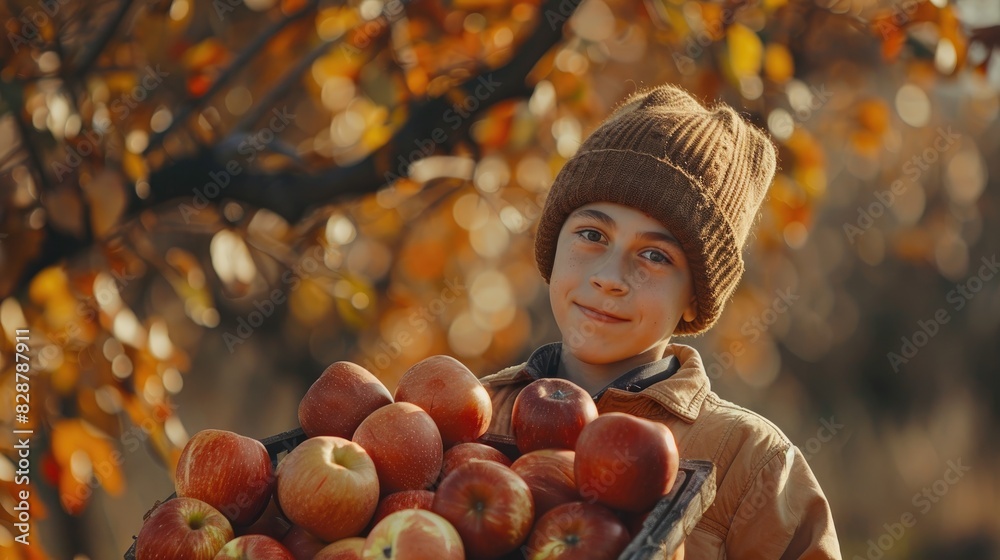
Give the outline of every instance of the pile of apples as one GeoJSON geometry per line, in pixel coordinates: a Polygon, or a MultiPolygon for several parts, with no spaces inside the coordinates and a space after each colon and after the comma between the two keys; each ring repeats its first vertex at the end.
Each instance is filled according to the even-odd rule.
{"type": "Polygon", "coordinates": [[[331,364],[308,390],[298,409],[299,423],[308,438],[285,455],[275,467],[262,442],[229,431],[205,430],[194,435],[181,452],[175,476],[176,498],[165,501],[148,514],[136,541],[136,560],[199,560],[222,559],[291,560],[428,559],[443,560],[517,558],[542,559],[614,559],[623,551],[657,501],[671,490],[678,473],[679,459],[674,437],[664,425],[622,413],[599,414],[593,400],[583,389],[563,379],[540,379],[528,385],[515,399],[511,417],[519,458],[478,441],[490,425],[493,402],[477,378],[462,363],[448,356],[434,356],[417,363],[403,375],[393,396],[373,374],[351,361],[331,364]]]}

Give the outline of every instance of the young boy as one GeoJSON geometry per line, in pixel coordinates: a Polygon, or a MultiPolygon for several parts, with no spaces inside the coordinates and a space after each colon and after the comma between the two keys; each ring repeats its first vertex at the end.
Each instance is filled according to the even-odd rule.
{"type": "Polygon", "coordinates": [[[661,422],[673,431],[682,458],[710,460],[716,467],[716,497],[683,546],[686,559],[736,559],[842,558],[829,505],[803,455],[774,424],[759,415],[724,400],[712,391],[702,360],[694,348],[669,341],[672,335],[696,335],[713,326],[745,270],[741,253],[776,168],[776,152],[770,140],[726,105],[706,108],[681,89],[666,85],[631,95],[592,133],[559,173],[547,197],[536,235],[535,261],[549,286],[551,306],[563,339],[536,349],[526,362],[481,379],[493,398],[493,422],[483,440],[501,445],[514,443],[510,415],[515,396],[530,382],[540,377],[560,377],[575,382],[594,396],[600,413],[619,411],[661,422]]]}

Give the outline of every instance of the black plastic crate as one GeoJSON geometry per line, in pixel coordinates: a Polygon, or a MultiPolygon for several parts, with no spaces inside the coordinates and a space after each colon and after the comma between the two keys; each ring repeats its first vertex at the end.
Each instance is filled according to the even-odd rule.
{"type": "MultiPolygon", "coordinates": [[[[620,556],[618,560],[656,560],[670,558],[684,539],[691,531],[714,500],[716,489],[714,465],[708,461],[682,459],[677,479],[670,493],[660,500],[643,523],[642,529],[620,556]]],[[[274,467],[283,455],[307,439],[301,427],[260,440],[268,451],[274,467]]],[[[124,556],[125,560],[135,560],[135,544],[133,535],[133,543],[124,556]]],[[[171,494],[166,500],[173,499],[177,494],[171,494]]]]}

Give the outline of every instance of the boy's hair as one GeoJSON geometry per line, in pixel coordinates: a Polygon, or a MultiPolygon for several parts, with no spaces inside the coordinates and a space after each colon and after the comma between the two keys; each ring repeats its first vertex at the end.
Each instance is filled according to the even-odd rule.
{"type": "Polygon", "coordinates": [[[575,209],[592,202],[612,202],[636,208],[659,220],[680,241],[691,271],[697,303],[697,317],[690,323],[681,318],[674,335],[701,334],[715,323],[745,270],[741,253],[776,169],[776,148],[765,133],[745,121],[725,103],[708,109],[683,90],[674,85],[664,85],[631,94],[583,143],[577,153],[562,167],[548,194],[536,234],[535,247],[536,263],[547,284],[551,276],[559,233],[566,219],[575,209]]]}

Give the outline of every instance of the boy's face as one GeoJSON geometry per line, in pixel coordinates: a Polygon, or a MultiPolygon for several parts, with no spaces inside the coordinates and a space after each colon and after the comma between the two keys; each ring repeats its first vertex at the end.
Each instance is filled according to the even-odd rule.
{"type": "Polygon", "coordinates": [[[552,310],[563,337],[563,346],[582,362],[592,364],[612,364],[643,356],[652,361],[660,359],[672,333],[681,318],[690,321],[697,316],[691,275],[686,258],[680,246],[662,223],[637,209],[609,202],[599,202],[585,205],[575,210],[564,223],[559,236],[549,287],[552,310]]]}

